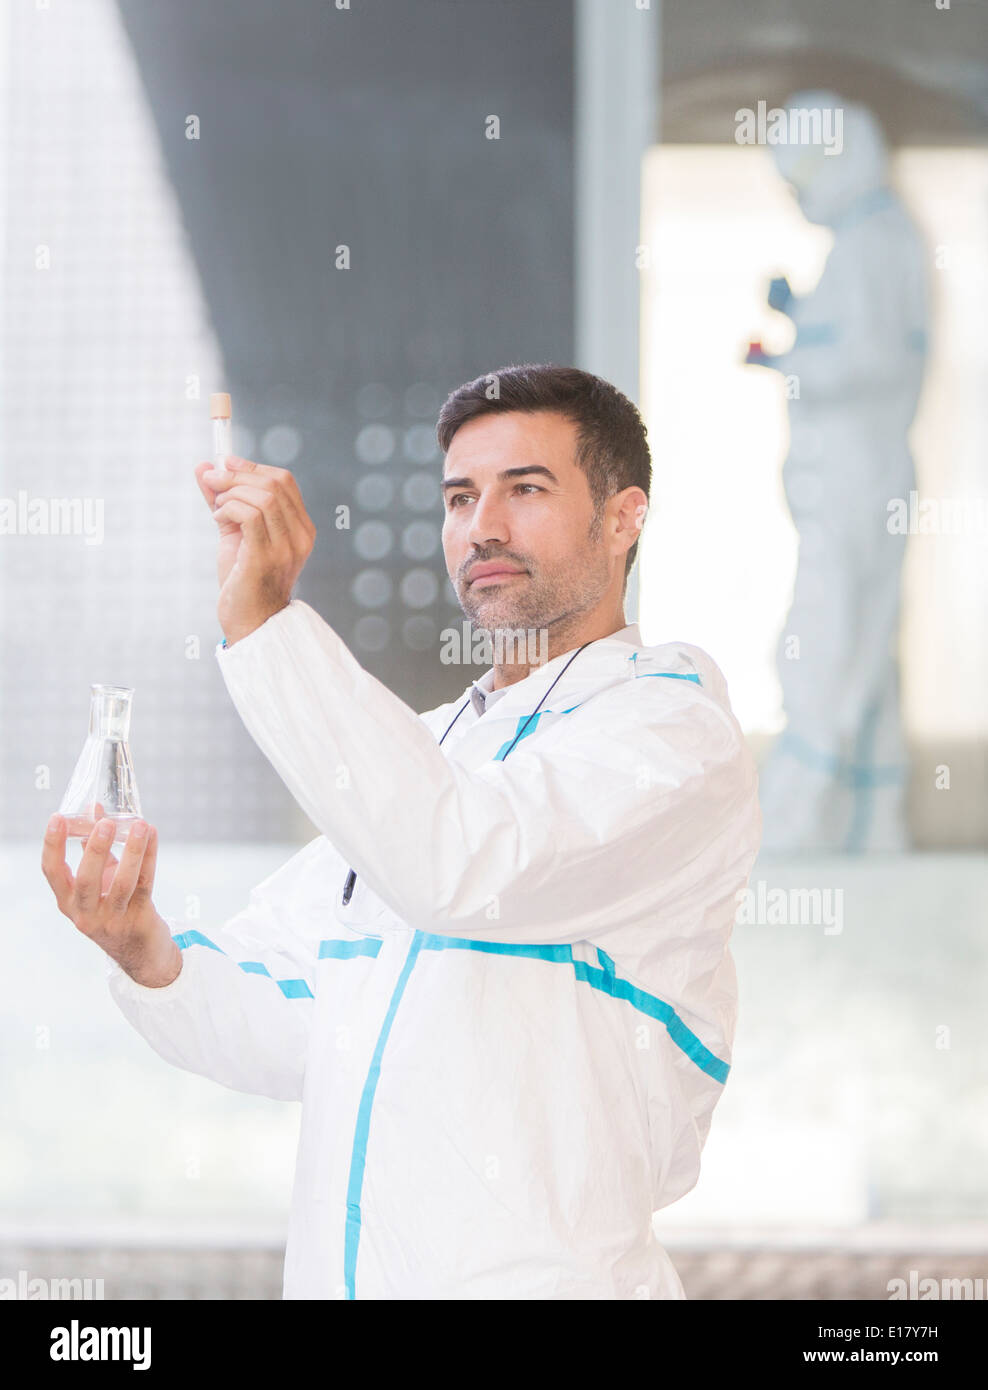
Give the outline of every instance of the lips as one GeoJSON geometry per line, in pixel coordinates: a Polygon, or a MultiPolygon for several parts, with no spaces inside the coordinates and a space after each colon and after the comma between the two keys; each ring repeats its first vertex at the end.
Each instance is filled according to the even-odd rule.
{"type": "Polygon", "coordinates": [[[469,571],[468,580],[471,584],[481,579],[494,577],[505,578],[509,576],[522,574],[526,571],[498,562],[489,562],[476,565],[469,571]]]}

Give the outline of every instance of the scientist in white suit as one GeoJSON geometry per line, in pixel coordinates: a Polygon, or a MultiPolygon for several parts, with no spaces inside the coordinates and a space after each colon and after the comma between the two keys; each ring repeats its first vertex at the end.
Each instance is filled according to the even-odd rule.
{"type": "Polygon", "coordinates": [[[902,850],[909,846],[903,804],[908,766],[900,719],[897,651],[901,573],[906,537],[889,529],[890,503],[907,500],[916,480],[908,440],[922,384],[926,349],[927,307],[924,246],[903,204],[890,187],[885,141],[871,112],[827,90],[793,95],[786,107],[801,111],[842,110],[843,147],[839,150],[819,144],[780,144],[770,147],[780,174],[790,183],[807,220],[833,228],[833,245],[817,287],[807,297],[792,298],[784,281],[773,282],[768,303],[791,317],[797,332],[792,350],[769,358],[755,353],[748,360],[777,369],[799,387],[789,401],[790,445],[782,476],[792,518],[799,533],[799,557],[792,605],[780,638],[778,662],[787,726],[760,777],[766,849],[782,851],[829,850],[902,850]]]}
{"type": "Polygon", "coordinates": [[[89,839],[75,879],[65,862],[65,821],[53,817],[42,861],[61,910],[114,959],[111,993],[129,1020],[164,1059],[236,1089],[302,1103],[302,1124],[285,1269],[286,1298],[575,1299],[683,1298],[682,1284],[653,1230],[652,1214],[694,1187],[712,1113],[728,1075],[737,1007],[729,938],[761,831],[754,768],[715,663],[688,644],[648,647],[622,613],[625,584],[647,504],[651,469],[644,428],[635,407],[609,384],[576,369],[526,364],[469,382],[451,395],[440,414],[447,567],[467,616],[488,633],[547,632],[549,649],[537,664],[525,645],[495,652],[494,665],[452,702],[419,716],[360,666],[336,631],[292,592],[316,536],[291,473],[237,458],[226,476],[200,465],[196,474],[220,530],[219,667],[245,725],[321,834],[251,892],[249,904],[227,923],[193,928],[158,914],[151,900],[157,835],[145,822],[133,829],[116,864],[102,823],[89,839]]]}

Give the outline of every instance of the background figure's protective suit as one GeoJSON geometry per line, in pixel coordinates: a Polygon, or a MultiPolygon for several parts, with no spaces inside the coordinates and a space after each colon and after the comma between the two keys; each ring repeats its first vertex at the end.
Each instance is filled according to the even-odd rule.
{"type": "Polygon", "coordinates": [[[728,941],[761,830],[754,768],[716,666],[693,646],[643,647],[635,625],[543,665],[484,705],[477,691],[419,717],[360,666],[334,631],[297,599],[217,658],[231,695],[250,733],[322,834],[252,892],[249,906],[220,928],[187,930],[169,921],[183,952],[182,972],[164,989],[144,988],[115,968],[110,989],[126,1015],[164,1059],[237,1089],[304,1103],[285,1272],[286,1298],[683,1298],[681,1282],[651,1226],[651,1214],[694,1187],[711,1115],[727,1076],[736,1015],[736,982],[728,941]],[[342,892],[350,865],[359,877],[346,906],[342,892]]]}
{"type": "Polygon", "coordinates": [[[835,240],[817,289],[803,299],[787,299],[785,283],[774,282],[768,302],[791,316],[798,332],[792,350],[765,363],[798,380],[798,399],[789,399],[790,447],[783,473],[785,493],[801,541],[793,601],[780,641],[778,662],[788,726],[760,774],[765,849],[905,849],[904,801],[907,764],[900,726],[896,652],[901,570],[906,536],[888,533],[890,500],[907,500],[915,479],[907,439],[922,383],[927,319],[923,245],[908,215],[888,186],[885,142],[870,112],[827,92],[806,92],[789,99],[788,108],[843,108],[843,151],[827,154],[823,145],[773,145],[778,170],[794,187],[806,218],[833,228],[835,240]]]}

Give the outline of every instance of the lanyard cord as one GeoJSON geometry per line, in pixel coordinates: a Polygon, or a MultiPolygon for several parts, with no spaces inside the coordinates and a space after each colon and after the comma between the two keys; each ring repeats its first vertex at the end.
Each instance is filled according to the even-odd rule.
{"type": "MultiPolygon", "coordinates": [[[[536,706],[523,724],[500,760],[504,760],[524,735],[558,682],[575,659],[590,644],[589,642],[577,649],[557,675],[536,706]]],[[[350,901],[356,881],[356,872],[351,868],[348,873],[343,889],[342,902],[345,907],[350,901]]],[[[470,702],[469,696],[458,711],[438,742],[440,747],[448,734],[470,702]]]]}
{"type": "Polygon", "coordinates": [[[532,721],[539,712],[552,690],[575,659],[590,643],[586,643],[576,650],[558,674],[524,724],[519,730],[500,761],[503,761],[513,749],[522,736],[526,733],[532,721]]]}
{"type": "MultiPolygon", "coordinates": [[[[348,873],[343,890],[342,902],[344,906],[349,903],[356,881],[356,872],[351,868],[348,873]]],[[[470,702],[469,696],[457,713],[438,742],[438,746],[441,746],[451,729],[470,702]]]]}

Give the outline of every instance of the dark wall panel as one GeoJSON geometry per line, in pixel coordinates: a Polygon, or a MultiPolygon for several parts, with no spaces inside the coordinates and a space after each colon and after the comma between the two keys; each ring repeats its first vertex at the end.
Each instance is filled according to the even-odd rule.
{"type": "Polygon", "coordinates": [[[321,534],[297,592],[330,620],[365,665],[419,709],[452,697],[475,670],[444,667],[438,661],[439,633],[461,619],[442,561],[434,417],[443,397],[462,380],[511,361],[573,359],[572,10],[570,0],[354,0],[349,11],[312,0],[168,0],[119,0],[227,367],[237,423],[248,428],[253,458],[292,467],[321,534]],[[336,529],[336,507],[350,506],[350,530],[336,529]],[[335,266],[337,245],[349,246],[350,270],[335,266]],[[500,119],[500,140],[484,137],[490,115],[500,119]],[[199,139],[187,139],[187,116],[199,117],[199,139]]]}

